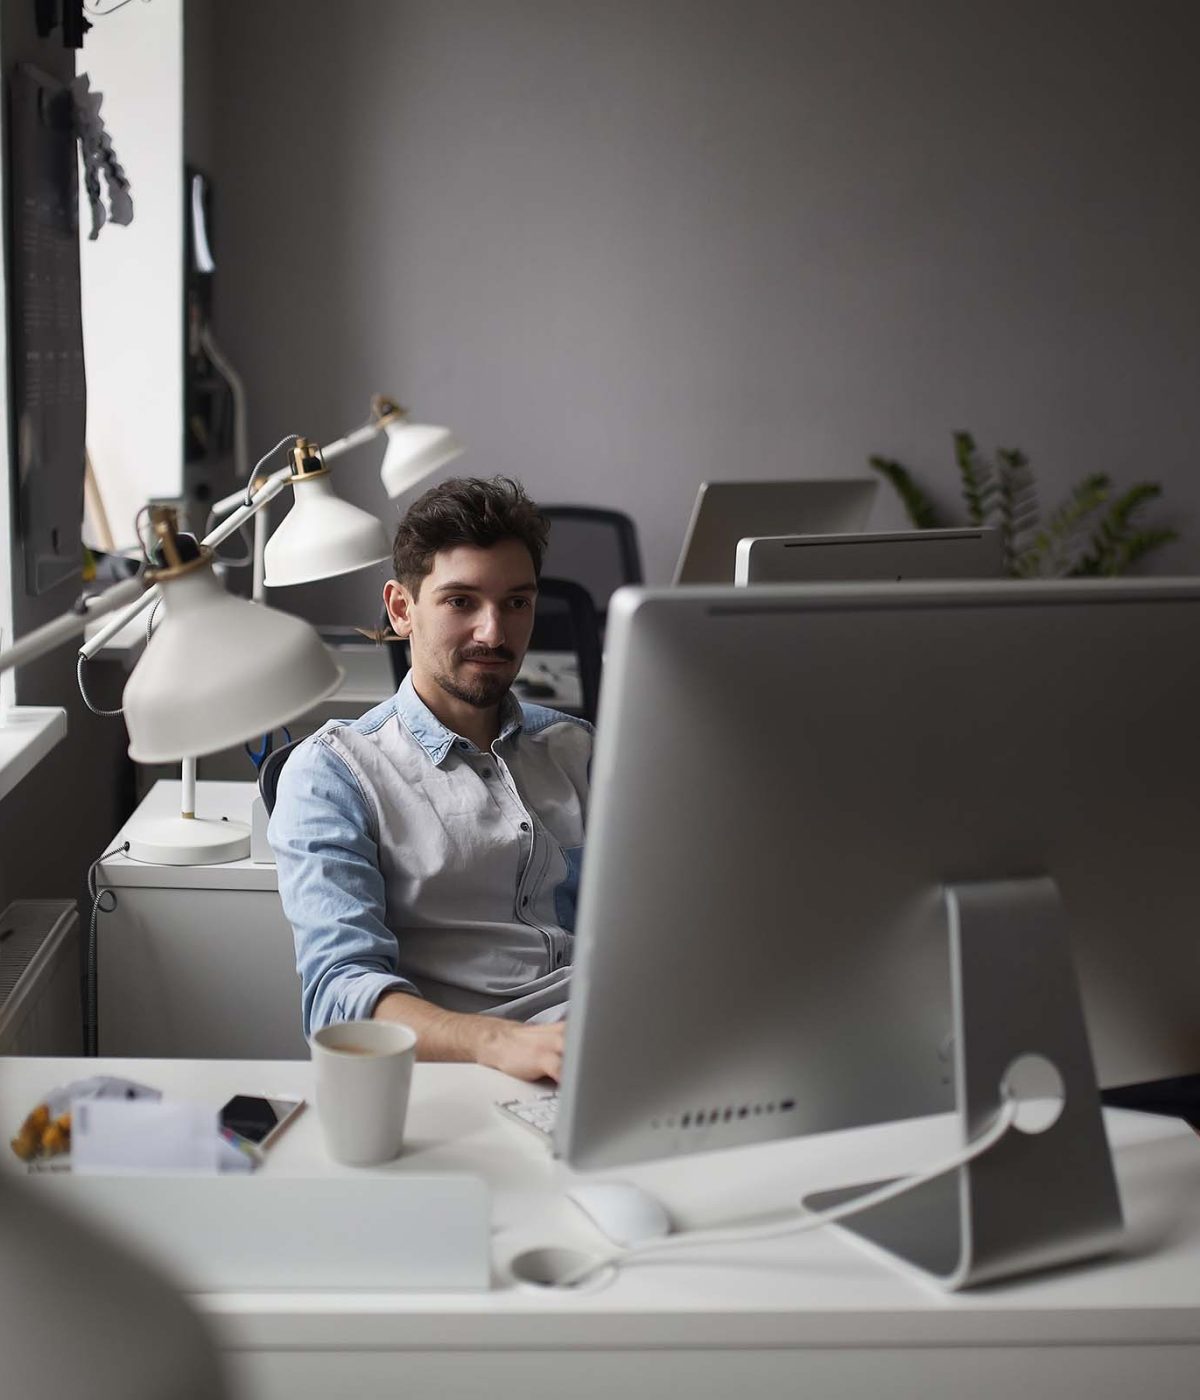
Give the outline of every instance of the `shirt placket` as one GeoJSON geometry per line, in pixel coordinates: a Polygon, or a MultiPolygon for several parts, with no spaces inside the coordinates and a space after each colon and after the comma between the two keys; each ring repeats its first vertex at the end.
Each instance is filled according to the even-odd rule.
{"type": "Polygon", "coordinates": [[[553,969],[562,965],[563,956],[554,933],[532,918],[531,910],[536,907],[537,886],[545,867],[547,853],[536,821],[523,800],[518,786],[509,766],[494,747],[490,753],[495,766],[496,780],[500,782],[506,799],[519,813],[518,822],[523,844],[528,843],[517,886],[514,914],[520,921],[538,930],[545,941],[549,965],[553,969]]]}

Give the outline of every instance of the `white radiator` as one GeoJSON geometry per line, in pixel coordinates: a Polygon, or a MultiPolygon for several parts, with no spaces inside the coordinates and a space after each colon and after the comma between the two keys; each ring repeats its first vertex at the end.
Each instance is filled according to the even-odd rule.
{"type": "Polygon", "coordinates": [[[12,902],[0,915],[0,1055],[82,1055],[80,922],[74,901],[28,900],[12,902]]]}

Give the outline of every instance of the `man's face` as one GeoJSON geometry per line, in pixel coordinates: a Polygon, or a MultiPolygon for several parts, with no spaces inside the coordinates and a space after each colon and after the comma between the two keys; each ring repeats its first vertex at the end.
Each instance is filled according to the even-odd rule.
{"type": "Polygon", "coordinates": [[[384,597],[396,634],[410,639],[414,684],[436,685],[449,696],[479,708],[495,707],[510,688],[528,648],[533,622],[537,583],[532,559],[524,543],[510,538],[488,548],[462,544],[436,553],[431,571],[422,581],[416,599],[404,585],[391,580],[386,586],[384,597]]]}

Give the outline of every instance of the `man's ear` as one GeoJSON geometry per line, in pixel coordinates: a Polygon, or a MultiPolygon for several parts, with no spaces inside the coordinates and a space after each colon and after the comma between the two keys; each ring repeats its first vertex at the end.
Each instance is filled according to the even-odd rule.
{"type": "Polygon", "coordinates": [[[411,635],[411,612],[413,601],[407,588],[396,580],[390,580],[384,585],[383,599],[393,630],[400,639],[407,640],[411,635]]]}

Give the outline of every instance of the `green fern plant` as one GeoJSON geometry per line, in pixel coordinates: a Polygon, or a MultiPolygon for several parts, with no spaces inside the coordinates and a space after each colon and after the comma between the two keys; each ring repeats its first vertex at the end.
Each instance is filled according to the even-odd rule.
{"type": "MultiPolygon", "coordinates": [[[[1116,495],[1109,475],[1091,473],[1073,487],[1065,500],[1042,521],[1033,469],[1024,454],[1014,449],[999,449],[991,459],[980,453],[971,434],[960,430],[953,435],[954,451],[968,524],[996,526],[1001,536],[1005,574],[1021,578],[1119,575],[1155,549],[1179,538],[1173,529],[1143,524],[1142,513],[1163,491],[1156,483],[1138,483],[1116,495]]],[[[904,465],[893,459],[873,455],[868,462],[896,491],[914,528],[936,528],[958,523],[945,519],[904,465]]]]}

